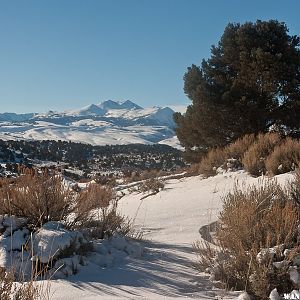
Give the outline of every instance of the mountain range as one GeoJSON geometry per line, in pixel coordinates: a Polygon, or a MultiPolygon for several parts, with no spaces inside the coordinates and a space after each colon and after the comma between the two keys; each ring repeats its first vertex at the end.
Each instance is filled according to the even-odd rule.
{"type": "Polygon", "coordinates": [[[19,114],[13,113],[0,113],[0,139],[9,140],[17,140],[21,139],[30,140],[57,140],[79,142],[95,145],[110,145],[140,143],[141,144],[150,144],[157,143],[166,144],[175,147],[180,147],[174,132],[175,124],[173,120],[174,110],[168,107],[159,107],[143,108],[129,100],[122,102],[108,100],[98,104],[92,104],[77,110],[69,110],[61,112],[50,111],[44,114],[38,113],[19,114]]]}

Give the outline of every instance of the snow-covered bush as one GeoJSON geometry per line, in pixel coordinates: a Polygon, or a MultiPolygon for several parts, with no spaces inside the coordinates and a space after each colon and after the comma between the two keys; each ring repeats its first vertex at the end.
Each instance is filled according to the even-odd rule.
{"type": "Polygon", "coordinates": [[[124,236],[130,229],[130,224],[128,220],[117,213],[117,198],[115,192],[109,187],[104,187],[95,183],[87,185],[84,189],[73,190],[61,176],[47,171],[40,172],[36,171],[27,171],[24,176],[11,180],[7,179],[0,182],[0,266],[13,273],[17,280],[32,278],[42,275],[54,277],[68,276],[75,273],[89,261],[88,255],[94,252],[93,241],[111,238],[111,244],[116,244],[115,240],[123,240],[124,247],[120,249],[117,245],[109,247],[105,257],[96,256],[98,260],[109,261],[117,255],[116,251],[120,251],[123,256],[131,255],[136,256],[141,252],[137,247],[127,241],[124,236]]]}
{"type": "Polygon", "coordinates": [[[32,263],[30,260],[30,254],[25,248],[29,246],[29,241],[30,237],[26,219],[13,216],[3,215],[5,216],[0,216],[0,226],[1,230],[0,239],[0,299],[7,300],[15,299],[16,300],[26,299],[30,300],[39,299],[41,295],[46,296],[46,293],[40,285],[40,287],[34,284],[36,277],[32,270],[34,270],[32,263]],[[18,284],[14,283],[19,280],[18,284]]]}
{"type": "Polygon", "coordinates": [[[261,299],[267,299],[271,291],[275,288],[282,294],[300,286],[300,264],[299,245],[300,239],[299,224],[300,216],[299,205],[292,194],[288,189],[283,189],[274,181],[263,181],[260,186],[237,187],[223,199],[223,209],[219,217],[221,225],[216,234],[217,245],[212,245],[208,242],[196,243],[196,249],[199,255],[199,262],[196,266],[203,271],[211,272],[211,278],[214,282],[227,288],[244,289],[261,299]]]}
{"type": "Polygon", "coordinates": [[[46,223],[40,228],[30,234],[25,220],[15,217],[1,216],[0,224],[3,228],[0,238],[0,269],[6,270],[8,274],[18,281],[26,280],[34,278],[63,278],[77,273],[81,268],[89,263],[97,264],[102,267],[109,267],[118,261],[128,256],[134,258],[138,258],[142,256],[143,252],[143,248],[137,243],[126,237],[123,234],[115,233],[107,239],[95,239],[91,241],[87,240],[80,231],[68,230],[62,223],[53,221],[46,223]]]}

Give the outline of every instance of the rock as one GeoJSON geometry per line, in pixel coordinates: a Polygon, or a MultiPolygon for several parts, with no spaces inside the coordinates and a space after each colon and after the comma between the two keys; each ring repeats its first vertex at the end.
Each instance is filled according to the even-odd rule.
{"type": "Polygon", "coordinates": [[[107,253],[108,255],[108,250],[104,243],[98,241],[93,243],[94,251],[100,254],[106,255],[107,253]]]}
{"type": "Polygon", "coordinates": [[[282,300],[282,298],[278,293],[277,288],[276,288],[272,290],[269,296],[270,300],[282,300]]]}
{"type": "Polygon", "coordinates": [[[290,280],[297,285],[298,284],[300,283],[299,279],[300,279],[299,273],[298,272],[298,268],[295,266],[291,266],[289,269],[290,280]]]}
{"type": "Polygon", "coordinates": [[[142,256],[143,252],[143,248],[137,243],[130,242],[132,243],[128,243],[128,244],[125,248],[125,252],[129,255],[134,258],[140,258],[142,256]]]}
{"type": "Polygon", "coordinates": [[[55,257],[59,256],[61,251],[69,247],[73,244],[75,250],[79,248],[81,243],[85,243],[85,240],[80,232],[66,230],[57,222],[48,222],[34,234],[33,243],[33,251],[35,256],[35,260],[37,259],[43,263],[47,263],[55,257]]]}
{"type": "Polygon", "coordinates": [[[277,262],[273,262],[273,266],[278,269],[285,267],[289,264],[289,262],[284,260],[283,261],[277,262]]]}
{"type": "Polygon", "coordinates": [[[67,277],[77,273],[81,267],[81,256],[77,255],[73,255],[73,256],[66,258],[60,259],[57,261],[56,262],[52,271],[52,276],[56,278],[58,278],[67,277]]]}
{"type": "Polygon", "coordinates": [[[299,254],[294,257],[292,263],[293,261],[293,265],[300,266],[300,254],[299,254]]]}
{"type": "Polygon", "coordinates": [[[246,292],[243,292],[243,293],[239,295],[237,299],[240,300],[251,300],[251,296],[246,292]]]}
{"type": "Polygon", "coordinates": [[[265,248],[261,249],[261,251],[257,254],[257,258],[256,256],[258,262],[261,263],[265,262],[267,260],[271,259],[273,260],[276,255],[280,253],[281,254],[284,249],[284,245],[282,244],[283,245],[278,245],[271,248],[265,248]]]}
{"type": "Polygon", "coordinates": [[[54,221],[50,221],[46,223],[42,226],[42,228],[50,230],[59,230],[64,229],[64,225],[62,223],[54,221]]]}
{"type": "Polygon", "coordinates": [[[8,251],[18,250],[21,251],[23,246],[25,245],[29,234],[29,230],[25,228],[26,229],[19,229],[16,231],[11,235],[4,235],[0,237],[0,246],[4,248],[8,251]]]}
{"type": "Polygon", "coordinates": [[[98,253],[91,253],[88,257],[89,261],[98,265],[102,267],[109,267],[113,265],[114,259],[113,255],[110,254],[102,255],[98,253]]]}
{"type": "Polygon", "coordinates": [[[111,240],[111,245],[115,248],[119,250],[123,250],[125,249],[127,245],[127,241],[126,241],[125,237],[118,234],[117,234],[113,236],[111,240]]]}
{"type": "Polygon", "coordinates": [[[27,219],[23,218],[18,218],[15,216],[11,216],[5,215],[3,219],[3,223],[2,223],[4,227],[10,227],[12,231],[13,231],[22,227],[27,224],[27,219]]]}

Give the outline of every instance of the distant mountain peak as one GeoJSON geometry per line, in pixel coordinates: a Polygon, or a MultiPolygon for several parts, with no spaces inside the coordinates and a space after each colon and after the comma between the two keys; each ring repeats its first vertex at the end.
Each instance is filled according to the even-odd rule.
{"type": "Polygon", "coordinates": [[[86,116],[90,115],[93,116],[96,116],[103,115],[105,112],[102,108],[94,104],[91,104],[89,105],[77,110],[70,110],[65,113],[68,115],[86,116]]]}
{"type": "Polygon", "coordinates": [[[120,106],[125,109],[142,109],[142,107],[129,100],[127,100],[125,101],[120,103],[120,106]]]}
{"type": "Polygon", "coordinates": [[[118,109],[141,109],[143,108],[133,102],[129,100],[123,101],[119,101],[107,100],[97,105],[100,107],[105,110],[118,109]]]}
{"type": "Polygon", "coordinates": [[[13,114],[0,114],[0,139],[25,139],[48,140],[63,140],[87,143],[98,145],[140,143],[144,144],[163,143],[174,137],[174,130],[175,124],[173,118],[174,111],[168,107],[153,107],[143,108],[129,100],[120,102],[120,101],[107,100],[99,104],[91,104],[79,109],[72,110],[68,110],[61,112],[50,111],[45,114],[29,114],[23,115],[13,114]]]}

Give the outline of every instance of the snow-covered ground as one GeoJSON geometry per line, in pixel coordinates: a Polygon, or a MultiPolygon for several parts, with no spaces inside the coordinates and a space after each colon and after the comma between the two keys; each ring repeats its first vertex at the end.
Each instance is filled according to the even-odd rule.
{"type": "MultiPolygon", "coordinates": [[[[254,184],[258,183],[261,179],[251,177],[242,171],[238,171],[204,179],[199,176],[179,179],[169,179],[163,191],[153,196],[141,200],[142,195],[136,193],[127,195],[119,201],[119,210],[134,220],[135,228],[143,230],[145,240],[141,243],[146,247],[146,251],[142,258],[127,258],[114,264],[108,268],[102,268],[91,263],[81,269],[79,273],[65,280],[51,281],[51,291],[53,299],[85,299],[164,299],[183,298],[188,299],[193,298],[202,299],[231,298],[235,296],[213,288],[205,275],[197,273],[191,266],[196,258],[192,246],[195,241],[200,239],[199,228],[204,225],[216,220],[222,205],[221,197],[237,183],[254,184]]],[[[278,181],[283,183],[292,178],[292,174],[285,174],[277,177],[278,181]]]]}

